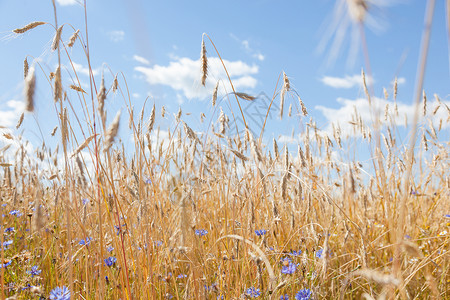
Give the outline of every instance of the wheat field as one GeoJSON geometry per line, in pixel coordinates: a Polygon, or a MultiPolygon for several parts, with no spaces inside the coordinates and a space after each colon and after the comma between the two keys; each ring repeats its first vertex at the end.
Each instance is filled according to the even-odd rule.
{"type": "MultiPolygon", "coordinates": [[[[362,71],[367,102],[373,109],[373,122],[369,124],[356,110],[352,126],[357,138],[343,136],[338,125],[331,136],[318,130],[298,92],[291,87],[289,75],[281,71],[280,82],[270,102],[279,106],[281,118],[291,118],[293,109],[305,128],[300,142],[292,148],[249,128],[241,104],[257,100],[253,96],[233,90],[225,100],[235,103],[239,109],[228,115],[216,104],[218,83],[209,103],[215,114],[201,117],[209,130],[196,132],[186,121],[184,112],[157,111],[155,104],[135,109],[131,102],[126,81],[118,72],[111,82],[91,76],[90,90],[83,89],[70,58],[70,48],[87,49],[86,33],[67,25],[59,26],[55,15],[55,24],[35,22],[13,30],[14,35],[31,34],[40,26],[53,26],[54,34],[51,49],[58,58],[58,68],[47,73],[38,61],[24,60],[24,98],[26,111],[18,119],[17,127],[2,135],[10,142],[0,149],[1,244],[1,299],[409,299],[450,299],[450,261],[449,257],[450,193],[449,142],[442,138],[450,117],[450,107],[436,95],[433,106],[419,87],[416,120],[409,133],[410,140],[405,144],[398,135],[397,120],[402,118],[397,108],[397,85],[385,91],[386,107],[376,107],[362,71]],[[58,122],[52,132],[45,132],[43,145],[31,146],[21,135],[22,120],[33,115],[36,80],[47,82],[51,88],[58,122]],[[358,143],[369,149],[373,162],[368,170],[358,160],[336,161],[333,154],[358,143]],[[108,111],[108,99],[114,95],[123,100],[123,111],[108,111]],[[134,143],[131,148],[121,139],[119,128],[126,128],[134,143]],[[296,103],[283,113],[287,95],[295,97],[296,103]],[[228,123],[237,118],[244,120],[241,128],[231,129],[228,123]],[[46,145],[45,138],[58,137],[56,150],[46,145]],[[163,131],[157,122],[168,119],[171,126],[163,131]],[[71,79],[60,70],[63,64],[70,67],[71,79]],[[61,38],[62,31],[73,34],[67,42],[61,38]]],[[[201,66],[198,76],[203,85],[208,75],[208,54],[220,54],[210,37],[204,33],[201,46],[201,66]]]]}

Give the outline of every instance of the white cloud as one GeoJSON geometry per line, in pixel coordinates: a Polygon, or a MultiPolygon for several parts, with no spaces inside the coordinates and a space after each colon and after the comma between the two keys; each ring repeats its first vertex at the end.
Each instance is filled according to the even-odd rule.
{"type": "MultiPolygon", "coordinates": [[[[361,75],[357,74],[352,76],[339,77],[325,76],[320,79],[325,85],[335,88],[351,88],[355,86],[362,86],[362,83],[363,84],[361,75]]],[[[372,79],[367,76],[366,77],[366,84],[368,84],[372,83],[372,79]]]]}
{"type": "Polygon", "coordinates": [[[0,126],[6,127],[8,128],[14,126],[19,118],[21,114],[24,110],[24,103],[21,101],[14,100],[10,100],[6,102],[6,109],[1,108],[0,111],[0,126]]]}
{"type": "Polygon", "coordinates": [[[234,34],[230,34],[230,35],[235,41],[239,42],[246,51],[247,53],[251,54],[251,56],[261,61],[265,60],[265,56],[258,51],[253,49],[250,45],[250,42],[247,40],[241,40],[236,36],[234,34]]]}
{"type": "MultiPolygon", "coordinates": [[[[402,77],[398,77],[400,78],[397,78],[397,84],[400,85],[405,84],[406,82],[406,78],[402,77]]],[[[394,84],[395,81],[394,80],[390,83],[393,84],[394,84]]]]}
{"type": "Polygon", "coordinates": [[[133,58],[134,60],[143,64],[149,65],[150,63],[146,58],[136,55],[134,55],[133,58]]]}
{"type": "MultiPolygon", "coordinates": [[[[218,79],[221,79],[223,83],[226,83],[226,92],[232,92],[231,88],[227,80],[226,74],[219,58],[213,57],[208,57],[208,77],[206,81],[206,88],[202,86],[200,81],[201,75],[201,65],[200,60],[193,60],[189,58],[183,57],[170,62],[168,66],[155,65],[152,67],[145,67],[141,66],[135,67],[135,70],[143,74],[147,82],[151,84],[159,84],[166,85],[179,92],[181,91],[184,96],[189,99],[196,98],[203,98],[210,97],[218,79]]],[[[224,63],[232,80],[236,91],[241,91],[254,88],[257,84],[257,80],[252,75],[258,73],[258,66],[254,65],[251,66],[241,61],[232,61],[224,60],[224,63]]],[[[223,84],[220,89],[223,90],[223,84]]]]}
{"type": "Polygon", "coordinates": [[[78,4],[80,3],[76,0],[57,0],[58,1],[56,2],[62,6],[68,6],[78,4]]]}
{"type": "MultiPolygon", "coordinates": [[[[78,74],[82,74],[88,76],[90,75],[89,68],[87,67],[85,67],[81,64],[75,63],[77,62],[72,62],[73,66],[78,74]]],[[[100,68],[96,68],[98,69],[93,69],[92,72],[94,76],[98,75],[100,72],[100,68]]]]}
{"type": "MultiPolygon", "coordinates": [[[[329,134],[333,134],[331,123],[339,124],[343,136],[351,136],[360,135],[359,130],[355,129],[358,127],[349,123],[355,121],[355,112],[356,110],[366,126],[371,126],[376,115],[372,113],[372,109],[369,105],[367,99],[363,98],[359,98],[354,100],[339,98],[337,100],[341,107],[336,108],[332,108],[319,105],[314,108],[320,111],[328,121],[328,125],[324,130],[329,134]]],[[[448,117],[447,109],[442,105],[434,116],[433,113],[434,109],[439,105],[435,99],[434,101],[428,101],[426,118],[431,120],[434,126],[438,126],[441,119],[443,120],[443,128],[450,127],[450,123],[446,121],[448,117]]],[[[415,108],[413,104],[408,104],[397,102],[398,106],[398,117],[394,118],[395,122],[398,126],[410,126],[413,120],[415,108]]],[[[393,117],[395,116],[394,109],[394,103],[380,98],[376,97],[372,99],[376,112],[378,106],[378,112],[380,120],[384,120],[384,116],[386,104],[388,104],[388,114],[393,117]]],[[[419,108],[421,114],[419,122],[427,125],[422,114],[422,105],[419,108]]],[[[440,100],[448,106],[450,106],[450,101],[444,101],[440,100]]]]}
{"type": "Polygon", "coordinates": [[[111,41],[115,42],[119,42],[123,40],[125,35],[125,32],[121,30],[114,30],[107,33],[111,41]]]}

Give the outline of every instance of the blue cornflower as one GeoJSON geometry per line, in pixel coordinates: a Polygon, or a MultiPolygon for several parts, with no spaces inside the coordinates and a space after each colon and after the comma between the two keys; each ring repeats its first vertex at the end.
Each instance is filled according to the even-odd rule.
{"type": "Polygon", "coordinates": [[[185,274],[181,274],[176,277],[179,279],[185,278],[188,276],[185,274]]]}
{"type": "Polygon", "coordinates": [[[151,179],[146,179],[145,182],[147,184],[151,184],[152,183],[151,179]]]}
{"type": "Polygon", "coordinates": [[[109,252],[111,252],[115,249],[111,246],[108,246],[106,250],[109,252]]]}
{"type": "Polygon", "coordinates": [[[199,236],[203,236],[207,234],[208,232],[208,231],[204,229],[199,229],[201,230],[196,229],[195,232],[195,234],[199,236]]]}
{"type": "Polygon", "coordinates": [[[280,300],[289,300],[289,297],[286,293],[284,296],[283,294],[280,298],[280,300]]]}
{"type": "Polygon", "coordinates": [[[163,244],[163,242],[158,240],[159,241],[154,241],[155,246],[162,246],[163,244]]]}
{"type": "Polygon", "coordinates": [[[302,252],[301,250],[297,250],[299,251],[292,250],[290,254],[289,252],[290,255],[295,256],[300,256],[302,252]]]}
{"type": "Polygon", "coordinates": [[[54,288],[50,293],[50,300],[70,300],[70,290],[65,286],[61,287],[63,288],[58,287],[54,288]]]}
{"type": "Polygon", "coordinates": [[[39,270],[38,267],[39,266],[33,266],[29,272],[28,270],[29,275],[30,273],[32,277],[39,275],[42,271],[43,270],[39,270]]]}
{"type": "Polygon", "coordinates": [[[13,240],[11,240],[3,242],[3,245],[4,249],[7,249],[9,245],[11,245],[13,242],[13,240]]]}
{"type": "Polygon", "coordinates": [[[89,245],[92,240],[92,238],[88,237],[85,238],[87,239],[83,239],[79,241],[79,244],[82,245],[87,245],[85,246],[89,245]]]}
{"type": "Polygon", "coordinates": [[[315,256],[318,258],[322,258],[323,250],[324,249],[320,249],[316,251],[315,256]]]}
{"type": "Polygon", "coordinates": [[[312,294],[312,292],[308,289],[302,289],[295,295],[295,299],[298,300],[309,300],[312,294]]]}
{"type": "Polygon", "coordinates": [[[285,266],[282,267],[281,273],[286,274],[292,274],[296,271],[297,267],[297,265],[293,263],[289,263],[289,265],[285,266]]]}
{"type": "Polygon", "coordinates": [[[14,227],[9,227],[4,230],[5,233],[9,232],[13,232],[14,231],[14,227]]]}
{"type": "Polygon", "coordinates": [[[104,260],[106,265],[109,267],[110,267],[114,264],[115,264],[117,260],[116,258],[111,256],[112,257],[109,257],[104,260]]]}
{"type": "Polygon", "coordinates": [[[447,214],[443,217],[450,218],[450,214],[447,214]]]}
{"type": "Polygon", "coordinates": [[[265,235],[267,232],[267,230],[263,229],[259,230],[255,230],[256,235],[259,236],[265,235]]]}
{"type": "Polygon", "coordinates": [[[250,287],[252,288],[248,288],[245,292],[246,295],[252,298],[255,298],[260,296],[261,294],[260,290],[258,289],[253,288],[255,287],[250,287]]]}
{"type": "Polygon", "coordinates": [[[82,199],[82,204],[85,205],[90,202],[89,201],[87,198],[83,198],[85,199],[82,199]]]}
{"type": "Polygon", "coordinates": [[[292,259],[289,257],[283,257],[281,260],[281,262],[285,265],[289,265],[287,264],[292,263],[292,259]]]}
{"type": "Polygon", "coordinates": [[[10,215],[16,215],[20,214],[20,211],[18,210],[12,210],[10,213],[10,215]]]}
{"type": "Polygon", "coordinates": [[[407,234],[404,236],[406,239],[411,239],[411,236],[407,234]]]}

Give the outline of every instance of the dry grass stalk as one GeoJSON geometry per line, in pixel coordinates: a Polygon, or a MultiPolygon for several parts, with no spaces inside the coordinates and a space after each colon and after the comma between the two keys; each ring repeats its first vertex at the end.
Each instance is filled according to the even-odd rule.
{"type": "Polygon", "coordinates": [[[73,84],[69,86],[70,88],[74,90],[79,92],[86,93],[80,86],[74,85],[73,84]]]}
{"type": "Polygon", "coordinates": [[[182,115],[182,111],[180,106],[179,109],[176,115],[175,116],[177,122],[180,122],[180,119],[182,115]]]}
{"type": "Polygon", "coordinates": [[[87,183],[84,175],[84,171],[83,164],[81,160],[78,155],[77,155],[75,159],[76,166],[75,170],[75,174],[78,180],[79,184],[83,185],[84,187],[87,183]]]}
{"type": "Polygon", "coordinates": [[[64,153],[67,153],[67,143],[69,134],[68,127],[68,121],[67,108],[64,108],[62,113],[61,120],[61,131],[62,141],[63,145],[64,153]]]}
{"type": "Polygon", "coordinates": [[[213,108],[216,104],[217,97],[219,84],[219,81],[217,81],[216,85],[213,91],[212,102],[212,103],[213,108]]]}
{"type": "Polygon", "coordinates": [[[24,91],[25,99],[25,110],[29,112],[33,112],[34,110],[34,96],[36,83],[35,70],[34,66],[32,66],[26,78],[25,79],[24,91]]]}
{"type": "Polygon", "coordinates": [[[383,92],[385,100],[388,100],[389,96],[388,92],[387,92],[386,88],[383,88],[383,92]]]}
{"type": "Polygon", "coordinates": [[[24,119],[24,113],[22,113],[16,125],[16,129],[19,129],[24,119]]]}
{"type": "Polygon", "coordinates": [[[24,78],[25,80],[28,74],[29,69],[29,65],[26,57],[24,60],[23,72],[24,70],[24,78]]]}
{"type": "Polygon", "coordinates": [[[288,116],[291,117],[292,115],[292,102],[289,106],[288,112],[288,116]]]}
{"type": "Polygon", "coordinates": [[[15,138],[9,133],[3,133],[3,137],[9,140],[13,140],[15,138]]]}
{"type": "Polygon", "coordinates": [[[189,139],[194,140],[192,141],[200,142],[200,141],[194,131],[183,121],[183,125],[184,125],[185,132],[189,139]]]}
{"type": "Polygon", "coordinates": [[[422,140],[423,146],[425,151],[428,151],[428,145],[425,133],[425,131],[422,135],[422,140]]]}
{"type": "Polygon", "coordinates": [[[42,25],[47,24],[46,22],[36,21],[31,23],[30,23],[25,26],[21,28],[14,29],[13,32],[17,34],[21,34],[26,32],[38,26],[42,25]]]}
{"type": "Polygon", "coordinates": [[[105,142],[104,152],[108,152],[111,147],[118,132],[120,119],[121,112],[119,110],[113,121],[106,131],[105,142]]]}
{"type": "Polygon", "coordinates": [[[153,105],[150,116],[148,123],[147,130],[148,133],[152,133],[150,132],[152,131],[154,126],[156,113],[155,108],[155,104],[153,104],[153,105]]]}
{"type": "Polygon", "coordinates": [[[426,110],[427,103],[427,99],[426,94],[424,89],[423,92],[423,116],[426,116],[427,108],[426,110]]]}
{"type": "Polygon", "coordinates": [[[54,89],[54,101],[55,103],[62,99],[62,88],[61,75],[61,71],[60,66],[59,64],[55,72],[54,89]]]}
{"type": "Polygon", "coordinates": [[[59,47],[59,42],[61,38],[62,30],[64,25],[61,25],[56,31],[51,47],[51,50],[54,51],[58,49],[59,47]]]}
{"type": "Polygon", "coordinates": [[[234,94],[240,98],[244,100],[251,101],[255,100],[257,98],[246,93],[240,92],[234,92],[236,93],[232,93],[234,94]]]}
{"type": "Polygon", "coordinates": [[[105,86],[104,77],[102,73],[101,85],[99,91],[97,95],[98,105],[98,111],[100,115],[103,125],[106,123],[106,115],[104,111],[104,107],[106,96],[106,90],[105,86]]]}
{"type": "Polygon", "coordinates": [[[390,274],[384,274],[378,271],[369,269],[363,269],[353,272],[354,277],[355,276],[362,276],[369,280],[371,280],[383,285],[387,285],[391,284],[397,286],[400,284],[400,280],[399,280],[392,275],[390,274]]]}
{"type": "Polygon", "coordinates": [[[164,118],[166,113],[166,110],[164,104],[161,108],[161,117],[164,118]]]}
{"type": "Polygon", "coordinates": [[[258,145],[252,133],[247,129],[246,132],[247,132],[247,136],[249,140],[251,148],[251,151],[255,160],[261,162],[263,162],[263,159],[258,145]]]}
{"type": "Polygon", "coordinates": [[[308,114],[306,107],[304,104],[304,103],[300,97],[299,95],[298,98],[301,108],[303,116],[307,116],[308,114]]]}
{"type": "Polygon", "coordinates": [[[362,68],[361,72],[363,87],[367,98],[369,102],[369,105],[371,105],[371,99],[370,94],[367,87],[365,74],[363,69],[362,68]]]}
{"type": "Polygon", "coordinates": [[[248,158],[240,152],[238,151],[233,149],[229,149],[234,155],[243,161],[243,162],[248,160],[248,158]]]}
{"type": "Polygon", "coordinates": [[[117,90],[118,88],[118,83],[117,74],[114,79],[112,89],[112,90],[114,94],[117,90]]]}
{"type": "Polygon", "coordinates": [[[395,101],[397,97],[398,85],[398,81],[397,77],[395,77],[394,84],[394,99],[395,101]]]}
{"type": "Polygon", "coordinates": [[[205,86],[206,82],[207,75],[208,71],[208,65],[206,53],[206,48],[205,43],[203,38],[202,36],[201,53],[201,66],[202,76],[201,81],[203,86],[205,86]]]}
{"type": "Polygon", "coordinates": [[[279,151],[277,143],[274,137],[273,140],[273,148],[275,159],[276,161],[279,155],[279,151]]]}
{"type": "Polygon", "coordinates": [[[282,119],[284,108],[285,96],[286,92],[290,90],[290,83],[288,78],[284,71],[283,73],[283,86],[280,95],[280,119],[282,119]]]}
{"type": "Polygon", "coordinates": [[[79,29],[75,31],[70,38],[68,44],[67,43],[68,47],[73,47],[76,40],[77,40],[79,32],[81,31],[79,29]]]}
{"type": "Polygon", "coordinates": [[[225,134],[227,126],[228,126],[229,119],[227,115],[225,115],[221,107],[219,118],[218,121],[220,125],[219,133],[223,135],[225,134]]]}
{"type": "Polygon", "coordinates": [[[87,147],[90,142],[95,138],[96,134],[94,134],[89,137],[75,150],[71,156],[71,158],[72,158],[77,155],[86,147],[87,147]]]}
{"type": "Polygon", "coordinates": [[[51,134],[51,136],[54,136],[58,128],[58,126],[55,126],[52,131],[51,134]]]}

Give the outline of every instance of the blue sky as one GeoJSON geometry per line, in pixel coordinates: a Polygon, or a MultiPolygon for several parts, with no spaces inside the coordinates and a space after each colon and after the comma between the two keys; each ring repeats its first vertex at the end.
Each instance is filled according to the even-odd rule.
{"type": "MultiPolygon", "coordinates": [[[[175,124],[172,116],[180,105],[185,114],[183,118],[197,131],[205,131],[207,125],[200,123],[200,112],[215,121],[219,114],[213,110],[210,102],[211,94],[217,80],[221,80],[220,96],[230,89],[211,43],[205,40],[210,62],[210,73],[206,87],[201,86],[199,58],[202,34],[207,33],[212,39],[230,71],[237,91],[257,95],[265,94],[271,97],[274,93],[279,75],[284,71],[290,79],[291,85],[299,94],[320,129],[330,131],[332,121],[347,124],[355,104],[363,116],[370,116],[367,103],[361,100],[364,96],[359,75],[364,64],[360,44],[352,44],[352,28],[349,16],[343,15],[336,19],[335,0],[302,1],[121,1],[87,0],[87,9],[91,63],[98,85],[103,69],[108,88],[112,83],[113,75],[123,71],[131,96],[131,101],[138,116],[146,97],[150,96],[147,104],[146,117],[150,114],[151,105],[155,102],[158,110],[164,105],[170,116],[156,119],[162,129],[175,124]],[[341,24],[349,24],[339,49],[333,45],[335,19],[341,24]]],[[[392,81],[396,75],[399,79],[398,101],[401,113],[406,113],[411,122],[413,95],[426,1],[385,1],[370,6],[370,16],[365,30],[376,97],[383,97],[383,86],[392,96],[392,81]]],[[[54,22],[52,1],[17,0],[0,2],[0,126],[13,128],[22,110],[23,69],[22,63],[27,54],[30,64],[36,58],[47,74],[56,68],[56,53],[50,50],[55,28],[46,24],[18,37],[10,32],[33,21],[54,22]]],[[[432,105],[434,92],[450,106],[449,58],[444,1],[437,1],[435,11],[424,87],[432,105]]],[[[36,111],[34,115],[26,114],[24,135],[35,144],[42,142],[37,123],[46,138],[57,123],[56,114],[49,86],[41,69],[37,73],[36,111]]],[[[80,29],[82,36],[86,40],[83,6],[75,0],[57,0],[58,24],[66,24],[61,39],[67,41],[75,29],[80,29]]],[[[295,136],[303,131],[302,123],[310,118],[287,118],[289,104],[298,104],[296,98],[288,95],[285,107],[285,118],[281,122],[276,111],[271,114],[265,138],[281,137],[281,141],[289,142],[292,129],[295,136]]],[[[87,62],[79,43],[68,52],[77,69],[82,87],[88,89],[87,62]]],[[[107,102],[109,123],[117,110],[123,110],[121,132],[126,132],[128,119],[123,98],[119,95],[109,95],[107,102]]],[[[242,102],[251,115],[267,107],[262,100],[257,103],[242,102]]],[[[228,102],[224,101],[218,104],[230,116],[230,108],[228,102]]],[[[65,84],[71,84],[69,72],[62,72],[65,84]]],[[[67,89],[69,97],[77,102],[77,93],[67,89]]],[[[260,118],[255,116],[252,126],[260,126],[260,118]]],[[[70,65],[67,56],[63,52],[63,64],[70,65]]],[[[125,89],[125,81],[119,75],[119,85],[125,89]]],[[[231,98],[231,109],[237,114],[237,107],[231,98]]],[[[0,146],[8,141],[0,138],[0,146]]],[[[277,97],[275,111],[279,101],[277,97]]]]}

